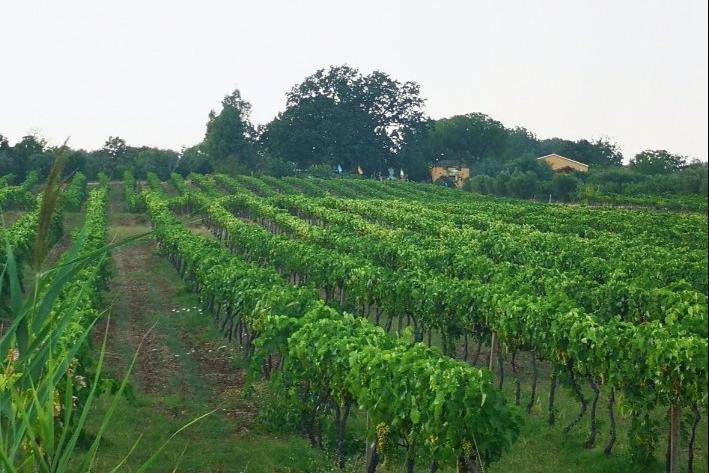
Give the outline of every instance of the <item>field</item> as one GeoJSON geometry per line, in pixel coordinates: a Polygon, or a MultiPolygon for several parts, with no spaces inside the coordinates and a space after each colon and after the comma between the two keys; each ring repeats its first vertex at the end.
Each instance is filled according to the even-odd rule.
{"type": "MultiPolygon", "coordinates": [[[[81,361],[75,368],[90,385],[76,391],[88,414],[65,471],[81,471],[84,460],[93,462],[93,471],[162,471],[217,472],[322,471],[596,471],[663,471],[675,461],[683,471],[707,471],[707,216],[693,213],[551,205],[485,197],[424,184],[347,179],[332,180],[191,174],[162,182],[153,173],[142,183],[127,172],[123,181],[90,183],[77,177],[64,190],[47,235],[49,253],[41,269],[85,256],[89,263],[61,280],[82,287],[58,297],[54,311],[81,327],[60,335],[62,347],[87,346],[76,333],[85,329],[91,348],[59,351],[81,361]],[[102,396],[80,394],[101,385],[102,396]],[[104,368],[94,380],[96,362],[102,358],[104,368]],[[110,257],[94,256],[108,244],[110,257]]],[[[43,218],[30,191],[36,180],[2,192],[7,239],[21,266],[33,267],[31,245],[43,218]]],[[[25,296],[40,271],[24,269],[22,281],[25,296]]]]}

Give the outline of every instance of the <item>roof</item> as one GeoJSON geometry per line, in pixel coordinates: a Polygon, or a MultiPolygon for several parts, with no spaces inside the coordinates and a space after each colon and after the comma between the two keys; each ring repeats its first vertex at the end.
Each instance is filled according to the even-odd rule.
{"type": "Polygon", "coordinates": [[[551,157],[557,157],[573,163],[581,165],[586,167],[590,166],[588,164],[577,161],[560,155],[555,153],[550,153],[552,154],[547,155],[537,158],[537,160],[542,160],[551,157]]]}

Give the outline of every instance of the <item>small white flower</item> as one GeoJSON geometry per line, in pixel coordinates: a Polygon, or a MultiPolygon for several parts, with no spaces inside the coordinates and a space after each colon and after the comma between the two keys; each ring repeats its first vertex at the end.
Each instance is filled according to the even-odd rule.
{"type": "Polygon", "coordinates": [[[12,348],[8,353],[7,358],[9,362],[14,362],[18,360],[20,356],[20,351],[16,348],[12,348]]]}
{"type": "Polygon", "coordinates": [[[80,375],[76,375],[75,378],[76,381],[79,388],[81,389],[86,387],[86,382],[84,377],[80,375]]]}

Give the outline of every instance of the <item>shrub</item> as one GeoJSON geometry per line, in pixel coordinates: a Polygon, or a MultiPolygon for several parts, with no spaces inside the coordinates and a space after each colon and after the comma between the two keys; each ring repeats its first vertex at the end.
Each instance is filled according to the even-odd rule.
{"type": "Polygon", "coordinates": [[[577,188],[579,184],[579,179],[575,176],[571,174],[557,174],[552,181],[552,195],[557,199],[566,202],[571,200],[575,197],[577,188]]]}
{"type": "Polygon", "coordinates": [[[483,174],[475,176],[466,182],[465,186],[465,190],[485,195],[489,195],[494,194],[495,187],[494,189],[495,180],[491,177],[483,174]]]}
{"type": "Polygon", "coordinates": [[[537,175],[532,171],[520,172],[522,171],[515,171],[511,176],[507,184],[508,194],[513,197],[526,199],[533,198],[537,193],[539,188],[537,175]]]}

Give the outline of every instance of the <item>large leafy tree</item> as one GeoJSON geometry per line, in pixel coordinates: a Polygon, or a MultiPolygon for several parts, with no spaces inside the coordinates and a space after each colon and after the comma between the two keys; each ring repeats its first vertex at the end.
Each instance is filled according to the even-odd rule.
{"type": "Polygon", "coordinates": [[[323,163],[333,166],[340,164],[346,168],[352,168],[359,164],[371,170],[376,162],[387,157],[386,151],[372,131],[374,126],[369,116],[363,111],[355,107],[349,107],[337,104],[335,100],[328,97],[315,97],[288,109],[266,126],[262,135],[262,142],[271,153],[282,157],[288,161],[293,161],[300,167],[304,168],[323,163]]]}
{"type": "Polygon", "coordinates": [[[111,177],[116,177],[119,173],[120,164],[125,164],[129,157],[129,148],[127,145],[125,140],[116,136],[110,136],[104,144],[104,145],[96,157],[97,158],[97,162],[93,164],[111,177]]]}
{"type": "Polygon", "coordinates": [[[13,174],[15,170],[14,167],[12,158],[11,149],[8,139],[0,133],[0,176],[4,176],[8,175],[13,174]]]}
{"type": "Polygon", "coordinates": [[[428,138],[432,158],[461,161],[468,164],[473,164],[485,158],[500,159],[505,149],[507,138],[507,131],[501,123],[482,113],[473,113],[465,115],[461,115],[439,120],[430,129],[428,138]]]}
{"type": "Polygon", "coordinates": [[[428,167],[443,159],[461,162],[471,167],[473,174],[487,173],[491,175],[496,174],[503,168],[502,163],[507,160],[534,155],[534,147],[536,140],[531,133],[523,129],[508,130],[498,121],[482,113],[472,113],[427,122],[425,127],[407,135],[406,144],[400,156],[401,165],[413,177],[420,179],[428,175],[428,167]]]}
{"type": "Polygon", "coordinates": [[[206,156],[200,145],[189,147],[181,150],[175,171],[186,177],[190,172],[209,173],[213,171],[213,168],[206,156]]]}
{"type": "Polygon", "coordinates": [[[432,158],[433,153],[429,137],[432,128],[435,124],[435,121],[429,119],[407,131],[404,137],[405,146],[398,152],[394,161],[395,166],[402,168],[410,180],[425,181],[430,177],[429,168],[432,158]]]}
{"type": "Polygon", "coordinates": [[[44,138],[36,134],[29,134],[23,137],[11,148],[7,142],[1,147],[5,149],[3,153],[5,159],[2,159],[3,173],[13,173],[20,179],[24,179],[28,172],[32,170],[36,170],[41,174],[45,174],[51,165],[51,151],[48,147],[47,142],[44,138]]]}
{"type": "Polygon", "coordinates": [[[636,155],[630,162],[630,168],[642,174],[666,174],[678,171],[687,165],[687,157],[671,153],[665,150],[644,150],[636,155]]]}
{"type": "Polygon", "coordinates": [[[142,179],[146,177],[148,173],[153,172],[157,174],[162,180],[168,180],[171,174],[177,166],[179,154],[174,151],[148,147],[142,147],[135,150],[131,166],[132,170],[136,177],[142,179]]]}
{"type": "Polygon", "coordinates": [[[522,158],[535,158],[540,156],[539,151],[539,142],[536,136],[530,131],[523,127],[516,127],[507,130],[507,135],[503,157],[504,161],[521,159],[522,158]]]}
{"type": "Polygon", "coordinates": [[[422,108],[424,101],[420,96],[419,85],[413,82],[401,82],[378,70],[366,76],[355,68],[344,65],[319,70],[294,87],[287,95],[286,109],[261,130],[261,141],[270,152],[302,167],[318,163],[340,164],[346,169],[354,170],[359,165],[369,174],[383,171],[403,145],[406,134],[421,123],[423,116],[422,108]]]}
{"type": "Polygon", "coordinates": [[[125,140],[119,137],[110,136],[105,143],[102,149],[105,154],[110,158],[114,160],[121,160],[125,158],[128,151],[128,148],[125,140]]]}
{"type": "Polygon", "coordinates": [[[251,104],[242,98],[240,91],[236,89],[222,100],[222,109],[218,115],[213,110],[209,115],[206,134],[202,145],[202,149],[213,167],[217,169],[226,170],[234,169],[235,165],[252,165],[254,156],[252,144],[254,133],[254,128],[250,121],[251,104]]]}

